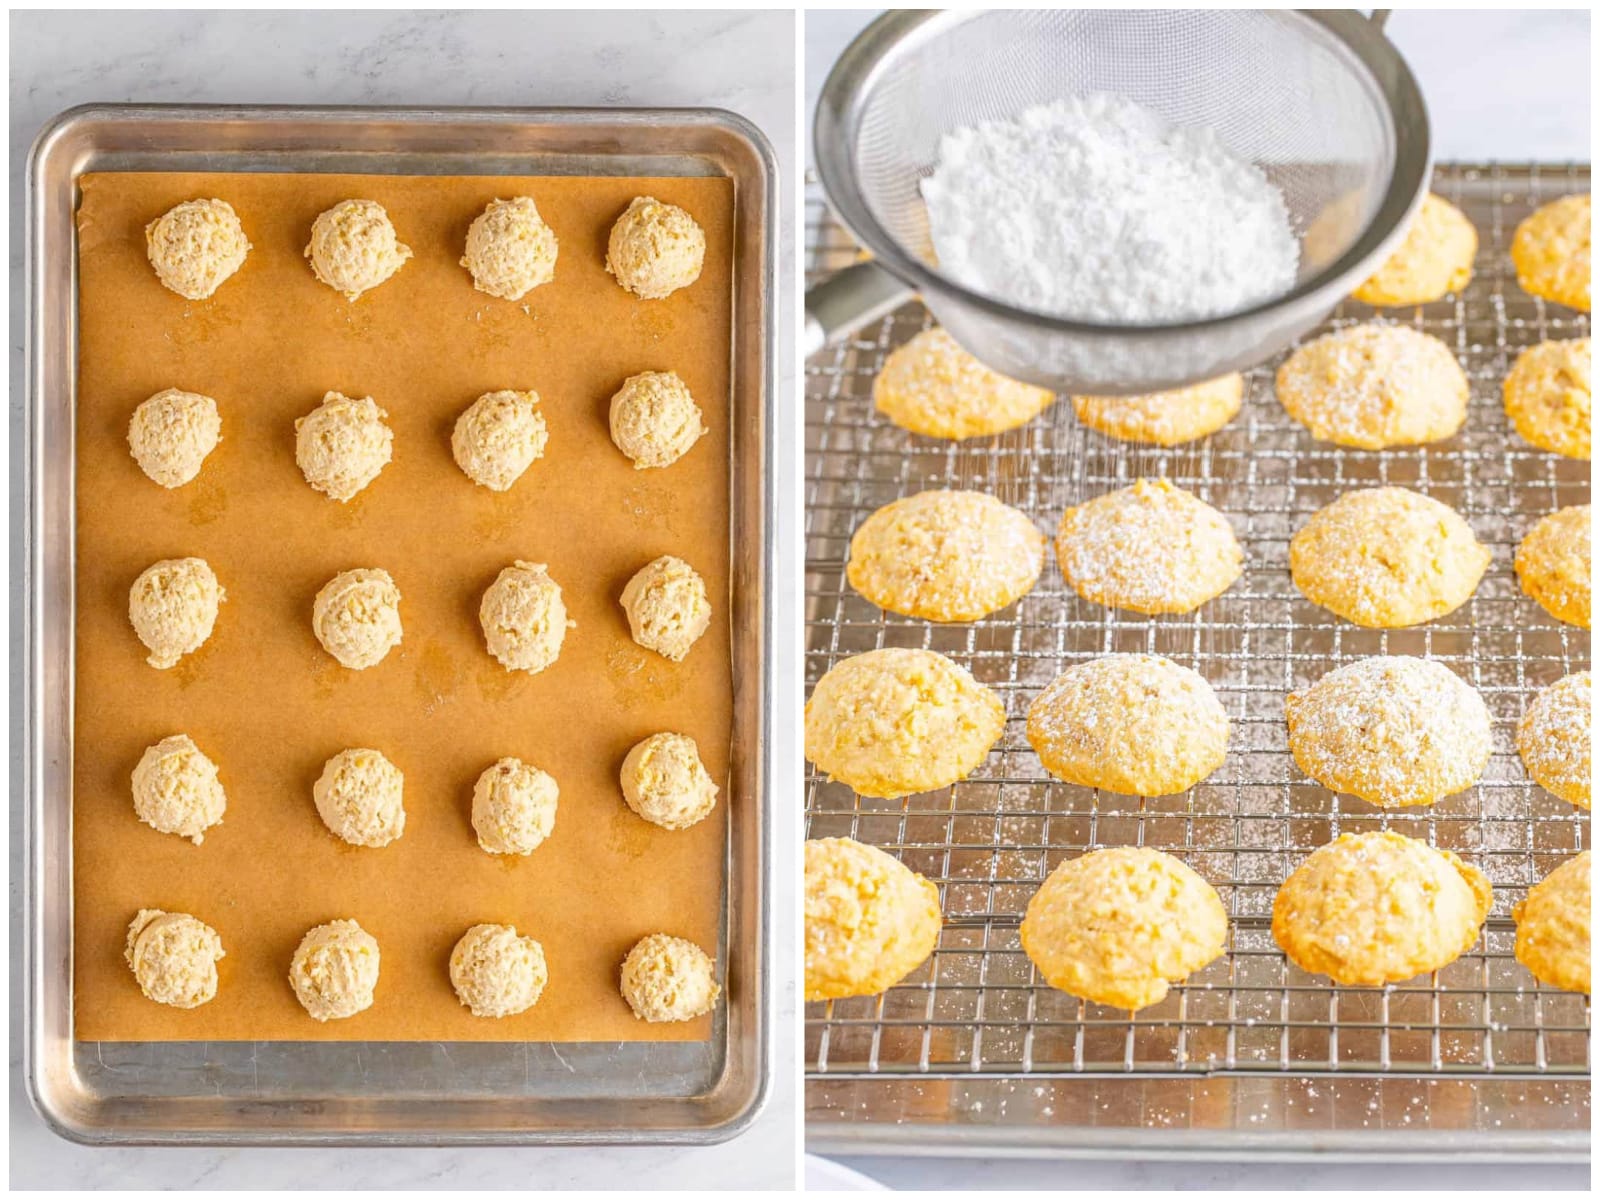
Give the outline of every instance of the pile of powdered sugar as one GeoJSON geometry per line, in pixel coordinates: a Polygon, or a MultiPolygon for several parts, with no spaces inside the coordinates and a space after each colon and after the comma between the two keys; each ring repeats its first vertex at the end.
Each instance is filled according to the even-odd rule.
{"type": "Polygon", "coordinates": [[[965,285],[1014,306],[1082,320],[1121,323],[1173,322],[1229,313],[1288,291],[1295,282],[1299,251],[1282,194],[1258,168],[1230,153],[1211,128],[1171,126],[1153,112],[1116,96],[1095,93],[1025,110],[1016,120],[960,128],[942,138],[936,171],[920,185],[941,270],[965,285]]]}

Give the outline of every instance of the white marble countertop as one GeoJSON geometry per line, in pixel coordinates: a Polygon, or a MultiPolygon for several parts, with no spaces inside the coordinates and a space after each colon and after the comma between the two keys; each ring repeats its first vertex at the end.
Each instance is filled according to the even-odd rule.
{"type": "MultiPolygon", "coordinates": [[[[126,11],[11,15],[11,428],[19,428],[22,339],[22,177],[26,152],[41,124],[66,107],[90,101],[715,106],[740,112],[761,127],[778,151],[785,230],[791,229],[794,168],[794,20],[792,12],[618,13],[601,12],[227,13],[126,11]]],[[[13,947],[10,1125],[11,1184],[15,1188],[391,1188],[784,1187],[795,1177],[795,1059],[787,1039],[779,1039],[771,1100],[749,1133],[715,1148],[402,1150],[83,1148],[48,1133],[25,1097],[19,1071],[19,842],[14,824],[10,875],[13,947]]],[[[774,970],[778,1029],[792,1026],[795,1010],[792,888],[775,888],[774,970]]],[[[799,779],[797,738],[773,746],[775,779],[799,779]]],[[[790,547],[781,561],[799,563],[797,505],[788,503],[778,540],[790,547]]],[[[776,864],[793,862],[793,830],[775,803],[776,864]]],[[[781,638],[784,660],[774,666],[779,685],[798,678],[798,641],[781,638]]],[[[792,295],[793,238],[786,235],[780,250],[780,296],[792,295]]],[[[798,496],[798,453],[781,465],[780,494],[798,496]]],[[[780,378],[792,379],[792,322],[785,322],[780,378]]],[[[798,587],[780,586],[774,602],[793,606],[798,587]]],[[[797,627],[793,607],[775,612],[780,628],[797,627]]]]}

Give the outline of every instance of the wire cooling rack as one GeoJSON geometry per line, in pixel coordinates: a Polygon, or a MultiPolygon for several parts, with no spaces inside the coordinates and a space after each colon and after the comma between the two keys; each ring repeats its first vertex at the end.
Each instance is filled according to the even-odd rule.
{"type": "MultiPolygon", "coordinates": [[[[1007,1120],[971,1111],[984,1095],[1014,1102],[1013,1121],[1055,1123],[1049,1079],[1090,1075],[1159,1079],[1292,1074],[1305,1108],[1315,1108],[1317,1077],[1420,1081],[1539,1079],[1562,1085],[1521,1099],[1565,1110],[1544,1125],[1587,1128],[1589,1000],[1541,986],[1514,960],[1512,910],[1530,885],[1588,843],[1588,816],[1529,782],[1514,751],[1514,725],[1535,690],[1589,664],[1589,633],[1554,621],[1520,592],[1511,564],[1516,543],[1543,514],[1589,499],[1589,465],[1535,450],[1508,427],[1499,386],[1519,349],[1548,338],[1588,336],[1588,316],[1532,298],[1518,288],[1507,252],[1515,225],[1542,202],[1590,187],[1588,167],[1448,166],[1437,169],[1433,188],[1465,210],[1480,233],[1474,280],[1457,298],[1381,314],[1444,339],[1466,369],[1473,392],[1466,429],[1443,445],[1368,454],[1312,441],[1273,398],[1274,359],[1248,374],[1244,410],[1227,429],[1197,444],[1167,450],[1118,442],[1078,426],[1065,399],[1026,428],[958,444],[907,434],[873,411],[870,386],[886,354],[932,322],[913,302],[806,364],[807,688],[842,658],[883,646],[922,646],[952,656],[1005,700],[1005,735],[980,770],[955,786],[894,801],[867,799],[813,771],[806,778],[807,837],[848,836],[882,847],[939,885],[946,925],[933,958],[885,995],[807,1005],[805,1043],[810,1119],[918,1121],[968,1104],[967,1120],[1007,1120]],[[1065,586],[1052,557],[1035,591],[1001,614],[969,625],[941,626],[884,613],[851,590],[843,575],[850,535],[864,518],[886,502],[935,486],[981,489],[1025,511],[1049,534],[1065,507],[1149,476],[1165,476],[1227,513],[1246,552],[1245,572],[1233,588],[1192,615],[1146,618],[1086,603],[1065,586]],[[1432,976],[1381,989],[1339,987],[1288,964],[1269,933],[1275,889],[1297,861],[1342,832],[1390,828],[1476,861],[1495,885],[1494,908],[1477,945],[1432,976]],[[1227,953],[1137,1016],[1055,992],[1038,977],[1020,946],[1018,925],[1031,894],[1061,860],[1108,845],[1150,845],[1178,854],[1216,886],[1231,918],[1227,953]],[[1288,750],[1282,697],[1339,665],[1372,654],[1420,654],[1449,664],[1482,694],[1494,720],[1494,754],[1478,786],[1430,807],[1387,812],[1317,786],[1297,771],[1288,750]],[[1044,771],[1023,736],[1027,705],[1067,665],[1123,650],[1159,653],[1200,671],[1215,687],[1233,723],[1226,765],[1180,796],[1134,799],[1057,782],[1044,771]],[[1456,508],[1494,555],[1474,600],[1448,616],[1413,630],[1361,630],[1300,598],[1287,573],[1287,541],[1312,512],[1350,488],[1385,483],[1415,488],[1456,508]],[[968,1080],[965,1091],[917,1086],[881,1110],[890,1080],[968,1080]],[[868,1078],[885,1085],[878,1094],[849,1084],[868,1078]],[[1012,1085],[984,1092],[981,1078],[1012,1085]]],[[[808,269],[817,277],[855,260],[856,249],[813,190],[807,201],[808,269]]],[[[1122,1097],[1122,1125],[1165,1123],[1151,1106],[1171,1090],[1122,1097]]],[[[1374,317],[1373,309],[1347,301],[1317,333],[1374,317]]],[[[1177,1122],[1192,1123],[1204,1096],[1191,1088],[1177,1122]]],[[[1238,1091],[1224,1123],[1250,1122],[1238,1091]]],[[[1289,1128],[1294,1120],[1264,1112],[1267,1128],[1289,1128]]]]}

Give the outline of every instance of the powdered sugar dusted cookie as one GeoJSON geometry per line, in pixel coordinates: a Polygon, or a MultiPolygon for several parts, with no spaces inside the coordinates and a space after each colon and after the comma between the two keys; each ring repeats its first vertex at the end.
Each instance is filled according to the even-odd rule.
{"type": "Polygon", "coordinates": [[[951,439],[963,439],[994,434],[1021,426],[1045,410],[1056,398],[1050,391],[1005,377],[983,365],[940,327],[921,332],[909,342],[890,353],[873,383],[874,406],[897,426],[922,435],[951,439]]]}
{"type": "Polygon", "coordinates": [[[1557,620],[1587,628],[1591,625],[1591,555],[1592,523],[1590,506],[1586,504],[1564,508],[1541,519],[1519,543],[1515,557],[1515,569],[1523,590],[1557,620]]]}
{"type": "Polygon", "coordinates": [[[1589,338],[1546,341],[1520,352],[1504,382],[1504,403],[1507,414],[1519,434],[1537,448],[1577,459],[1590,460],[1592,432],[1591,350],[1589,338]]]}
{"type": "Polygon", "coordinates": [[[1591,990],[1591,875],[1590,852],[1585,850],[1557,866],[1545,879],[1530,889],[1525,900],[1512,911],[1517,927],[1514,952],[1517,959],[1543,984],[1588,995],[1591,990]]]}
{"type": "Polygon", "coordinates": [[[1244,389],[1243,376],[1235,373],[1172,391],[1123,397],[1074,395],[1072,399],[1078,420],[1091,429],[1121,440],[1166,446],[1182,444],[1210,435],[1225,427],[1240,411],[1244,389]]]}
{"type": "Polygon", "coordinates": [[[1567,676],[1540,691],[1529,704],[1518,725],[1516,739],[1518,751],[1527,773],[1541,786],[1558,797],[1586,810],[1591,806],[1592,770],[1591,727],[1591,672],[1581,671],[1567,676]]]}

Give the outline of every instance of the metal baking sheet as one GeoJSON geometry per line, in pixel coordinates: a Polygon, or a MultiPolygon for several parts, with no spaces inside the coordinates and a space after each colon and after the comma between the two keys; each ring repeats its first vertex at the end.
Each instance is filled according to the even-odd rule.
{"type": "Polygon", "coordinates": [[[240,1143],[353,1143],[710,1142],[733,1136],[752,1120],[765,1096],[770,1065],[768,735],[773,709],[767,666],[771,637],[766,598],[772,576],[770,436],[775,386],[776,166],[763,135],[734,114],[712,110],[366,109],[94,106],[65,113],[42,132],[30,157],[28,179],[28,410],[26,805],[26,1072],[30,1096],[55,1131],[85,1142],[240,1143]],[[727,995],[708,1042],[547,1044],[226,1042],[97,1043],[72,1040],[71,832],[74,418],[76,360],[74,215],[78,178],[86,172],[164,170],[466,175],[717,175],[731,179],[735,190],[730,554],[735,700],[719,957],[726,965],[727,995]]]}
{"type": "MultiPolygon", "coordinates": [[[[1531,883],[1590,842],[1589,816],[1529,783],[1514,753],[1513,726],[1534,690],[1590,663],[1589,631],[1556,623],[1520,592],[1510,564],[1516,542],[1544,513],[1589,499],[1589,465],[1535,450],[1508,428],[1499,385],[1518,350],[1547,338],[1588,336],[1589,316],[1532,298],[1517,286],[1506,251],[1516,224],[1542,202],[1590,188],[1588,166],[1441,165],[1432,186],[1467,212],[1481,236],[1474,278],[1462,296],[1381,314],[1444,339],[1464,365],[1473,394],[1464,432],[1441,445],[1366,454],[1312,441],[1272,396],[1277,358],[1248,373],[1245,409],[1224,432],[1175,450],[1118,443],[1077,425],[1066,399],[1024,429],[959,444],[912,436],[874,412],[870,387],[885,355],[931,322],[921,304],[910,304],[807,362],[807,686],[841,658],[881,646],[924,646],[953,656],[1006,700],[1008,729],[985,765],[955,787],[895,801],[867,800],[813,772],[806,781],[807,837],[848,835],[883,847],[938,884],[947,921],[933,959],[882,996],[807,1005],[805,1038],[807,1146],[817,1152],[994,1155],[1493,1157],[1579,1158],[1587,1153],[1590,1115],[1589,998],[1540,986],[1514,961],[1511,911],[1531,883]],[[1052,558],[1036,590],[1010,609],[973,625],[937,626],[884,613],[851,591],[843,575],[850,533],[877,506],[930,487],[979,488],[1023,509],[1049,534],[1068,504],[1162,473],[1228,513],[1248,553],[1245,574],[1229,592],[1190,615],[1149,619],[1085,603],[1066,587],[1052,558]],[[1425,979],[1382,989],[1341,988],[1289,966],[1269,934],[1272,897],[1293,863],[1339,833],[1384,827],[1462,852],[1491,875],[1496,902],[1481,939],[1461,960],[1425,979]],[[1177,853],[1218,886],[1233,924],[1227,954],[1137,1016],[1078,1001],[1043,984],[1020,947],[1017,927],[1031,893],[1060,860],[1099,846],[1151,845],[1177,853]],[[1494,718],[1494,756],[1479,786],[1427,809],[1385,812],[1316,787],[1292,767],[1281,696],[1351,658],[1385,653],[1429,655],[1447,662],[1482,692],[1494,718]],[[1028,703],[1066,665],[1116,650],[1164,653],[1211,679],[1234,723],[1228,764],[1189,793],[1158,799],[1126,798],[1053,782],[1028,748],[1022,726],[1028,703]],[[1313,511],[1345,490],[1383,482],[1428,492],[1462,511],[1495,558],[1473,602],[1415,630],[1376,631],[1346,625],[1300,598],[1287,575],[1287,540],[1313,511]]],[[[856,260],[856,251],[814,190],[808,201],[808,267],[816,278],[856,260]]],[[[1376,315],[1347,301],[1311,336],[1376,315]]]]}

